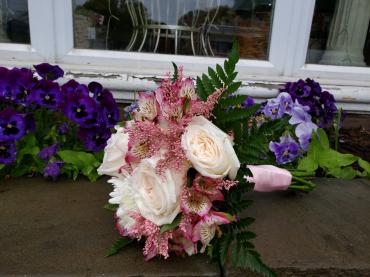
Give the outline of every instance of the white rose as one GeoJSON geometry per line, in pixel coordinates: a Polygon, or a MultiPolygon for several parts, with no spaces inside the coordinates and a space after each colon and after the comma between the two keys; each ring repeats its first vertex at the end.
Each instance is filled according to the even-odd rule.
{"type": "Polygon", "coordinates": [[[116,214],[118,218],[118,223],[125,231],[129,230],[131,226],[135,223],[135,220],[130,216],[130,212],[138,212],[138,208],[134,199],[131,187],[129,186],[130,178],[129,176],[123,176],[120,178],[111,178],[108,182],[112,184],[114,188],[113,192],[110,193],[111,199],[109,199],[109,204],[118,204],[119,206],[117,210],[116,214]]]}
{"type": "Polygon", "coordinates": [[[110,139],[107,141],[107,145],[104,150],[104,155],[103,162],[97,170],[100,175],[120,176],[119,169],[125,165],[125,156],[128,150],[128,145],[129,135],[126,133],[124,133],[124,128],[116,126],[117,133],[111,135],[110,139]]]}
{"type": "Polygon", "coordinates": [[[240,163],[234,150],[232,139],[225,133],[212,123],[202,116],[195,116],[188,126],[182,137],[181,144],[186,153],[187,158],[189,159],[195,169],[204,176],[215,178],[221,178],[228,175],[230,179],[234,180],[240,167],[240,163]]]}
{"type": "Polygon", "coordinates": [[[153,157],[151,158],[143,159],[140,163],[134,170],[132,174],[130,184],[136,204],[142,216],[159,226],[165,224],[173,223],[172,222],[180,211],[180,196],[182,187],[185,181],[186,175],[185,169],[179,173],[179,171],[167,169],[162,176],[156,174],[156,165],[159,159],[158,157],[153,157]]]}

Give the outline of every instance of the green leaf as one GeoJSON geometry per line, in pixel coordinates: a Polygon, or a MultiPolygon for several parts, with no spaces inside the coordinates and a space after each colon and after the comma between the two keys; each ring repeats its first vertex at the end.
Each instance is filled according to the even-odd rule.
{"type": "Polygon", "coordinates": [[[208,75],[211,77],[211,81],[214,87],[217,88],[222,88],[223,86],[223,85],[220,79],[215,71],[215,70],[210,67],[208,67],[208,75]]]}
{"type": "Polygon", "coordinates": [[[0,164],[0,172],[5,166],[5,164],[0,164]]]}
{"type": "Polygon", "coordinates": [[[299,160],[297,168],[298,170],[308,172],[313,172],[317,170],[319,165],[318,164],[311,156],[307,156],[300,160],[299,160]]]}
{"type": "Polygon", "coordinates": [[[228,79],[222,67],[218,64],[216,64],[216,70],[218,75],[223,82],[226,83],[228,79]]]}
{"type": "Polygon", "coordinates": [[[319,139],[319,140],[321,144],[324,148],[330,148],[329,140],[327,135],[326,134],[324,130],[319,128],[318,130],[317,128],[317,132],[319,139]]]}
{"type": "Polygon", "coordinates": [[[232,94],[236,92],[239,89],[242,84],[241,82],[235,82],[231,84],[227,87],[227,88],[224,94],[223,95],[227,96],[232,94]]]}
{"type": "Polygon", "coordinates": [[[198,78],[197,76],[196,83],[196,92],[199,98],[204,101],[205,100],[206,100],[208,96],[205,91],[202,81],[199,76],[198,78]]]}
{"type": "Polygon", "coordinates": [[[358,171],[355,170],[351,167],[338,168],[340,167],[336,168],[329,169],[328,174],[329,174],[337,178],[348,179],[353,179],[358,175],[358,171]]]}
{"type": "Polygon", "coordinates": [[[175,82],[178,78],[178,67],[173,61],[172,63],[174,70],[172,81],[175,82]]]}
{"type": "Polygon", "coordinates": [[[111,247],[108,251],[106,255],[106,257],[108,257],[116,254],[126,246],[133,242],[133,240],[126,237],[120,237],[111,247]]]}
{"type": "Polygon", "coordinates": [[[370,177],[370,163],[360,158],[359,157],[358,162],[359,166],[365,171],[366,171],[368,176],[370,177]]]}
{"type": "Polygon", "coordinates": [[[182,215],[180,214],[178,214],[175,219],[174,219],[172,223],[168,224],[162,225],[160,229],[160,233],[162,234],[167,231],[170,230],[174,229],[180,224],[182,217],[182,215]]]}
{"type": "Polygon", "coordinates": [[[255,105],[249,108],[242,108],[238,109],[238,108],[231,110],[227,112],[224,112],[223,117],[222,115],[216,116],[217,122],[217,123],[222,124],[224,124],[237,121],[243,121],[248,119],[255,114],[258,109],[259,109],[260,105],[255,105]]]}
{"type": "Polygon", "coordinates": [[[116,212],[119,206],[120,205],[116,204],[106,203],[108,204],[104,205],[104,208],[111,211],[116,212]]]}
{"type": "Polygon", "coordinates": [[[336,151],[332,149],[328,148],[318,153],[318,162],[320,166],[320,167],[325,168],[333,169],[334,168],[339,168],[345,166],[351,165],[352,164],[358,160],[358,157],[355,156],[351,154],[343,154],[336,151]]]}

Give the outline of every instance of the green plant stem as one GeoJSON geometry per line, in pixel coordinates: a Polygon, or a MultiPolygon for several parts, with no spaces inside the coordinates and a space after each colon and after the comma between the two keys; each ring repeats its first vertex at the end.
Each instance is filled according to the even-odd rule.
{"type": "Polygon", "coordinates": [[[303,185],[290,185],[289,188],[294,189],[301,189],[307,191],[313,190],[316,186],[315,184],[310,181],[306,180],[303,178],[298,177],[293,175],[292,178],[292,180],[302,184],[305,184],[303,185]]]}
{"type": "Polygon", "coordinates": [[[338,151],[339,137],[340,123],[342,111],[342,109],[339,109],[337,116],[335,127],[334,130],[335,128],[335,150],[338,151]]]}

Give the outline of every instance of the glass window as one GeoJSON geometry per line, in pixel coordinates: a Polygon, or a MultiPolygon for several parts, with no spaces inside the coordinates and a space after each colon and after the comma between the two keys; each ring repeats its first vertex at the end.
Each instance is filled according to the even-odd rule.
{"type": "Polygon", "coordinates": [[[307,63],[348,66],[370,66],[370,30],[369,26],[370,18],[370,0],[317,0],[316,3],[309,44],[309,48],[307,58],[307,63]]]}
{"type": "Polygon", "coordinates": [[[240,45],[241,57],[251,59],[267,59],[274,0],[73,0],[74,30],[74,43],[76,48],[99,49],[189,55],[216,56],[226,56],[231,47],[232,43],[236,37],[240,45]]]}
{"type": "Polygon", "coordinates": [[[30,44],[30,35],[29,26],[28,11],[27,0],[0,0],[0,43],[19,43],[30,44]]]}

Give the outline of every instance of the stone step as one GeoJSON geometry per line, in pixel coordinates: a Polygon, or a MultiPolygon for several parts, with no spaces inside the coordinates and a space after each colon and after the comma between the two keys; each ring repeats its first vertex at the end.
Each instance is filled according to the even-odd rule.
{"type": "MultiPolygon", "coordinates": [[[[131,245],[117,255],[106,259],[105,253],[118,236],[114,226],[112,212],[102,209],[112,188],[103,179],[93,184],[83,179],[76,182],[61,180],[55,183],[46,181],[40,178],[22,178],[11,180],[0,180],[0,276],[15,275],[59,275],[94,276],[98,275],[115,276],[219,276],[223,274],[227,276],[252,276],[246,271],[233,270],[228,268],[222,273],[217,264],[210,264],[207,258],[202,256],[186,257],[172,257],[166,261],[160,259],[144,262],[141,251],[137,245],[131,245]]],[[[246,214],[257,219],[251,228],[259,235],[254,241],[265,262],[277,271],[279,276],[370,276],[370,182],[366,180],[345,181],[332,179],[318,179],[318,189],[308,195],[294,195],[288,192],[283,192],[268,194],[254,193],[250,196],[256,201],[246,214]]]]}

